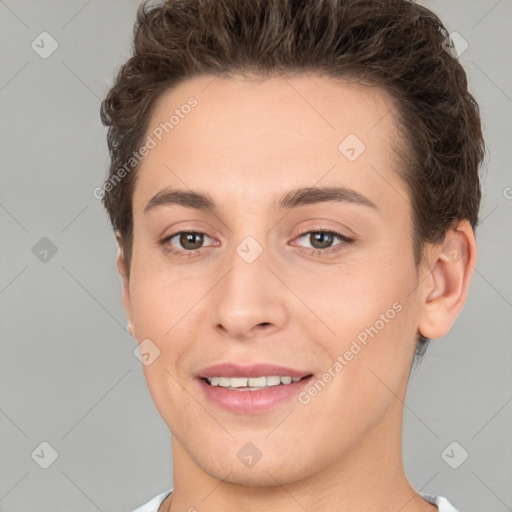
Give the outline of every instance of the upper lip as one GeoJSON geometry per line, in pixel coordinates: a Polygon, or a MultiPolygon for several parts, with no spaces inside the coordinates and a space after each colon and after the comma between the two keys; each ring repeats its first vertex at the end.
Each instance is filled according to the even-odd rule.
{"type": "Polygon", "coordinates": [[[222,377],[249,377],[272,376],[279,376],[302,377],[309,376],[311,372],[299,370],[273,364],[267,364],[263,363],[247,365],[241,365],[230,363],[220,363],[201,369],[198,374],[198,378],[209,378],[217,376],[222,377]]]}

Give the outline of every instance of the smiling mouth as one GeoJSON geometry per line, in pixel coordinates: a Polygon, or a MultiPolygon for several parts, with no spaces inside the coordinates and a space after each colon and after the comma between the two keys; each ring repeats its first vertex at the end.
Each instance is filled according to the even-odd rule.
{"type": "Polygon", "coordinates": [[[277,375],[254,377],[227,377],[219,376],[200,378],[210,386],[233,391],[257,391],[275,387],[288,386],[292,385],[313,376],[310,374],[302,377],[279,376],[277,375]]]}

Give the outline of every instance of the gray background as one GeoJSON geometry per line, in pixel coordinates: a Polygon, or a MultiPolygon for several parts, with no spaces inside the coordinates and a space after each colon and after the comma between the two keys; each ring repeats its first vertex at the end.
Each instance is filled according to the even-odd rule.
{"type": "MultiPolygon", "coordinates": [[[[99,119],[99,106],[118,67],[129,54],[137,0],[0,0],[1,75],[0,80],[1,137],[0,214],[1,245],[0,288],[1,320],[0,395],[0,511],[129,511],[172,485],[171,439],[151,400],[138,359],[133,356],[136,341],[128,335],[115,266],[116,247],[105,212],[91,191],[102,183],[108,164],[105,130],[99,119]],[[50,33],[60,46],[45,60],[30,45],[44,30],[50,33]],[[51,462],[51,450],[37,447],[45,440],[59,455],[47,470],[38,465],[51,462]],[[58,250],[53,256],[47,241],[38,242],[46,236],[58,250]]],[[[509,366],[512,360],[512,271],[512,175],[510,171],[510,137],[512,130],[511,30],[512,1],[434,1],[422,2],[439,14],[450,30],[459,32],[470,45],[460,57],[468,72],[472,90],[480,104],[488,150],[483,176],[484,190],[480,227],[477,232],[479,257],[467,304],[448,337],[432,342],[426,357],[412,375],[405,414],[404,451],[406,469],[413,485],[424,492],[446,495],[461,512],[497,512],[512,510],[512,390],[509,366]],[[463,460],[464,450],[470,455],[457,469],[449,467],[463,460]],[[443,452],[454,440],[461,445],[443,452]]]]}

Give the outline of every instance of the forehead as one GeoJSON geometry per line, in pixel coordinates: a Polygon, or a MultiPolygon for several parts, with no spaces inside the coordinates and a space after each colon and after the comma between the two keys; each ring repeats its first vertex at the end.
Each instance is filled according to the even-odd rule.
{"type": "Polygon", "coordinates": [[[396,171],[399,165],[396,150],[400,146],[393,101],[383,89],[312,74],[299,74],[257,78],[199,76],[186,80],[162,94],[154,106],[146,136],[153,140],[154,146],[144,158],[139,170],[133,209],[144,209],[144,203],[165,184],[182,188],[207,189],[222,199],[230,194],[257,199],[258,194],[266,195],[277,187],[289,188],[303,186],[313,186],[321,180],[323,185],[342,185],[369,191],[388,182],[387,188],[402,189],[402,195],[407,195],[396,171]]]}

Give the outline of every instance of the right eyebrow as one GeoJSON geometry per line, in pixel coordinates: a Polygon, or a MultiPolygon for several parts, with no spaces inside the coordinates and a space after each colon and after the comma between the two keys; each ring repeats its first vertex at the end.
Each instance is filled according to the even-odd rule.
{"type": "Polygon", "coordinates": [[[206,194],[195,192],[176,190],[166,188],[154,195],[148,202],[144,210],[144,213],[159,206],[169,206],[175,204],[190,208],[193,208],[203,210],[215,210],[215,204],[212,198],[206,194]]]}

